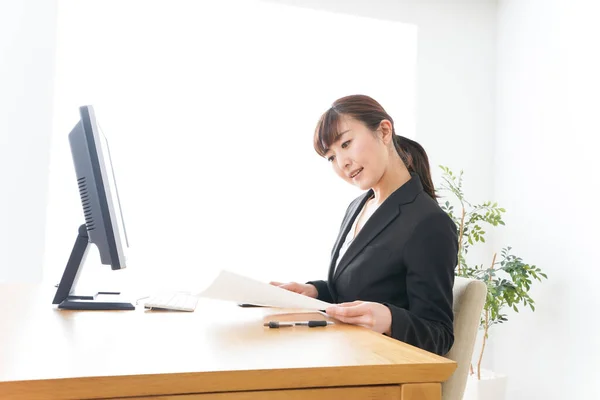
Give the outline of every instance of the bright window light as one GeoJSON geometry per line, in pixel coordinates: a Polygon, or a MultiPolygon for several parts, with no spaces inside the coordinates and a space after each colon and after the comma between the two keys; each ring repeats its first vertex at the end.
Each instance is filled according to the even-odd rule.
{"type": "Polygon", "coordinates": [[[96,248],[90,252],[82,280],[100,274],[113,281],[125,276],[158,286],[197,290],[223,268],[262,280],[301,281],[326,278],[330,256],[347,204],[361,192],[338,178],[329,164],[312,149],[312,136],[318,118],[338,97],[360,93],[375,97],[394,118],[398,134],[414,138],[417,26],[254,1],[60,1],[59,5],[55,97],[47,232],[45,277],[58,281],[83,218],[67,137],[78,118],[79,105],[93,104],[100,124],[109,141],[130,244],[127,271],[112,272],[108,266],[100,268],[96,248]]]}

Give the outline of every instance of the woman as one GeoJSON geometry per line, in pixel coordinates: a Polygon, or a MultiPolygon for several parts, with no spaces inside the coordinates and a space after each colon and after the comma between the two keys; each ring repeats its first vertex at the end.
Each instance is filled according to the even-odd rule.
{"type": "Polygon", "coordinates": [[[418,143],[396,135],[392,119],[378,102],[367,96],[354,95],[339,99],[320,118],[314,136],[314,150],[330,162],[335,172],[345,181],[367,191],[349,204],[334,247],[327,281],[313,281],[305,284],[270,282],[280,287],[334,304],[326,310],[327,314],[343,322],[360,325],[442,356],[448,352],[454,341],[452,301],[453,297],[454,269],[457,262],[458,244],[456,226],[437,203],[426,153],[418,143]]]}

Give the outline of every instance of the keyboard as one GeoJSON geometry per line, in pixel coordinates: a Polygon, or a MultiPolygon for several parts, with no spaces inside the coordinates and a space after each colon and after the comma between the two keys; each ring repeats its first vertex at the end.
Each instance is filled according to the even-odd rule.
{"type": "Polygon", "coordinates": [[[198,301],[198,297],[189,293],[173,292],[169,292],[167,293],[162,293],[150,296],[144,302],[144,307],[151,309],[158,309],[193,312],[195,309],[198,301]]]}

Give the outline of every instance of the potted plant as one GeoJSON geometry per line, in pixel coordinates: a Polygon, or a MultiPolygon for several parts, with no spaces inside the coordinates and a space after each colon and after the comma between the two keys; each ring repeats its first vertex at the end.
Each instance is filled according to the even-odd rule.
{"type": "Polygon", "coordinates": [[[535,312],[535,304],[529,293],[533,279],[540,281],[548,276],[537,267],[526,263],[519,257],[512,253],[512,248],[508,246],[501,249],[499,258],[495,252],[490,256],[491,262],[480,264],[471,264],[471,260],[467,260],[467,253],[478,243],[485,243],[486,228],[506,225],[502,219],[505,209],[499,207],[497,203],[489,201],[476,205],[471,204],[465,197],[463,190],[463,170],[458,174],[453,173],[448,167],[440,166],[443,172],[440,189],[453,197],[452,201],[442,201],[441,207],[454,221],[458,230],[459,241],[458,262],[456,269],[456,276],[478,279],[486,283],[488,289],[486,301],[483,310],[480,325],[482,333],[480,347],[475,350],[477,360],[474,368],[472,363],[464,399],[474,399],[497,400],[504,399],[506,388],[506,376],[489,371],[482,370],[481,364],[490,329],[493,325],[506,322],[507,318],[506,309],[510,308],[519,313],[519,306],[527,306],[535,312]]]}

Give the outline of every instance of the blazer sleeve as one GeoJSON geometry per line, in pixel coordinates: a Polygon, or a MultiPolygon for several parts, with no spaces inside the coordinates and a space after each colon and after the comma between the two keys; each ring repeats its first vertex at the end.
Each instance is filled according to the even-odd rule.
{"type": "Polygon", "coordinates": [[[316,281],[310,281],[305,283],[310,284],[311,284],[315,286],[318,292],[318,296],[317,299],[323,301],[330,303],[333,303],[333,299],[329,290],[328,286],[327,281],[322,280],[318,280],[316,281]]]}
{"type": "Polygon", "coordinates": [[[454,271],[457,263],[458,241],[455,223],[445,214],[436,214],[428,217],[417,225],[403,252],[403,257],[407,270],[406,283],[409,308],[402,308],[390,303],[383,303],[390,309],[392,316],[391,336],[397,339],[439,355],[445,355],[450,349],[454,341],[453,324],[453,299],[454,271]]]}

